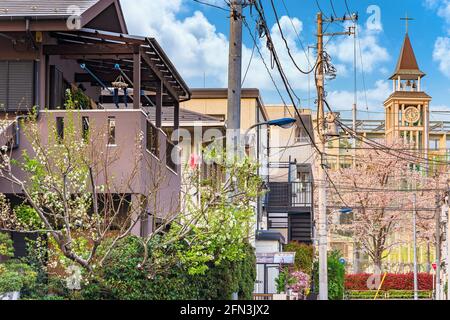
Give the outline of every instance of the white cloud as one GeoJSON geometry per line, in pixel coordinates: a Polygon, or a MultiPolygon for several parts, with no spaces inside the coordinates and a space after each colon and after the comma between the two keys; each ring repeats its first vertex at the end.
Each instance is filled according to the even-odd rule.
{"type": "MultiPolygon", "coordinates": [[[[227,36],[219,32],[215,26],[213,21],[209,21],[201,11],[190,12],[187,5],[191,3],[187,0],[121,0],[124,12],[130,33],[152,37],[156,38],[187,82],[191,87],[202,87],[206,75],[206,87],[227,87],[228,41],[227,36]]],[[[280,24],[289,46],[293,57],[297,64],[304,70],[310,69],[307,55],[300,44],[297,34],[301,37],[306,50],[308,45],[304,39],[303,32],[303,23],[298,18],[284,16],[280,18],[280,24]],[[291,24],[295,26],[296,32],[291,24]]],[[[361,31],[361,48],[366,72],[373,72],[383,62],[389,59],[386,49],[379,44],[378,36],[382,31],[382,25],[378,28],[361,31]]],[[[308,76],[300,73],[296,68],[289,56],[276,24],[271,27],[271,32],[274,43],[289,81],[297,94],[304,98],[308,89],[308,76]]],[[[329,53],[333,55],[333,62],[338,72],[338,79],[347,77],[352,69],[353,59],[353,37],[335,39],[329,43],[329,53]]],[[[245,83],[245,87],[256,87],[273,95],[276,90],[256,49],[253,56],[251,65],[245,83]]],[[[265,61],[270,70],[273,58],[266,47],[265,38],[257,40],[265,61]]],[[[243,61],[242,68],[244,73],[251,57],[253,44],[243,45],[243,61]]],[[[271,72],[281,92],[286,92],[279,76],[275,66],[271,72]]],[[[310,50],[309,61],[314,64],[314,50],[310,50]]],[[[223,1],[211,0],[209,2],[223,5],[223,1]]],[[[311,76],[311,88],[314,81],[311,76]]],[[[252,19],[248,19],[249,25],[252,19]]],[[[243,33],[247,33],[246,27],[243,33]]]]}
{"type": "Polygon", "coordinates": [[[450,37],[439,37],[436,41],[435,43],[433,55],[433,59],[439,63],[439,68],[441,72],[445,75],[450,78],[450,53],[449,55],[450,49],[450,37]]]}
{"type": "Polygon", "coordinates": [[[154,37],[158,41],[185,78],[191,82],[203,83],[204,73],[208,80],[214,83],[210,85],[223,85],[223,78],[226,73],[228,56],[228,42],[225,35],[217,32],[216,27],[208,21],[204,14],[198,11],[183,19],[178,19],[176,15],[183,11],[184,0],[151,0],[121,0],[130,33],[154,37]]]}
{"type": "MultiPolygon", "coordinates": [[[[366,92],[362,91],[358,91],[358,105],[360,109],[368,108],[370,110],[374,111],[374,110],[378,111],[383,110],[383,103],[392,92],[392,88],[388,81],[379,80],[375,83],[375,87],[367,90],[366,92]],[[366,95],[367,97],[367,106],[366,104],[366,95]]],[[[351,109],[353,104],[354,98],[354,93],[351,91],[341,90],[343,91],[330,91],[327,97],[328,101],[332,106],[333,109],[342,109],[347,110],[351,109]]]]}
{"type": "MultiPolygon", "coordinates": [[[[360,26],[357,27],[357,32],[359,40],[357,40],[357,62],[358,68],[361,68],[361,55],[365,73],[370,73],[377,71],[382,64],[390,60],[390,56],[386,48],[380,45],[379,40],[379,36],[383,29],[381,23],[380,23],[377,28],[363,28],[360,26]]],[[[341,62],[347,64],[353,64],[354,60],[354,41],[353,37],[346,37],[345,38],[341,38],[330,43],[328,47],[328,51],[332,56],[336,58],[341,62]]],[[[350,25],[346,24],[347,28],[350,25]]]]}
{"type": "MultiPolygon", "coordinates": [[[[433,56],[433,60],[439,64],[439,70],[446,76],[450,78],[450,36],[442,36],[437,38],[434,47],[433,56]]],[[[445,26],[447,34],[450,35],[450,0],[425,0],[425,6],[428,8],[436,11],[438,16],[444,19],[446,23],[445,26]]]]}
{"type": "MultiPolygon", "coordinates": [[[[121,0],[130,33],[154,37],[160,43],[182,75],[191,86],[203,86],[203,80],[206,75],[206,87],[218,86],[225,87],[227,83],[228,51],[228,40],[226,36],[218,31],[212,22],[208,21],[204,14],[198,11],[184,18],[177,17],[181,13],[185,13],[183,5],[188,4],[187,0],[121,0]]],[[[273,38],[287,75],[294,89],[307,90],[306,76],[301,75],[295,68],[286,51],[277,26],[272,26],[273,38]]],[[[280,20],[280,24],[292,50],[292,54],[299,65],[306,70],[308,65],[307,59],[302,49],[298,47],[296,41],[297,35],[292,27],[293,23],[298,33],[302,33],[303,25],[299,19],[295,18],[291,20],[284,15],[280,20]]],[[[272,82],[256,49],[255,50],[248,76],[245,83],[246,87],[256,87],[263,90],[274,90],[272,82]]],[[[243,72],[245,72],[251,56],[252,48],[243,45],[243,72]]],[[[270,69],[271,57],[264,42],[262,40],[259,44],[265,60],[270,69]]],[[[275,68],[272,73],[278,84],[282,89],[282,82],[277,75],[278,73],[275,68]]],[[[208,2],[218,4],[218,1],[211,0],[208,2]]]]}

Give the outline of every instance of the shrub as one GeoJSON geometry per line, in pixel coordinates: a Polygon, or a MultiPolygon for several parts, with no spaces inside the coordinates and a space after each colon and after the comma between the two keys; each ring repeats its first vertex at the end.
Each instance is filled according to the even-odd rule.
{"type": "Polygon", "coordinates": [[[178,261],[172,260],[177,250],[186,245],[177,243],[164,249],[164,257],[153,257],[152,247],[155,243],[149,245],[148,251],[150,255],[148,262],[141,268],[137,267],[142,263],[143,249],[141,242],[136,237],[128,237],[117,246],[105,262],[97,278],[91,279],[89,283],[84,285],[81,291],[82,298],[89,299],[147,300],[199,300],[208,299],[215,300],[230,299],[233,292],[238,292],[240,299],[251,299],[256,275],[255,264],[255,255],[250,244],[245,249],[245,257],[237,261],[224,260],[218,265],[211,264],[205,274],[191,275],[186,267],[178,261]],[[161,264],[162,268],[157,270],[154,258],[165,259],[161,264]]]}
{"type": "MultiPolygon", "coordinates": [[[[388,273],[382,285],[381,290],[413,290],[414,286],[414,273],[400,274],[396,274],[388,273]]],[[[345,290],[368,290],[367,281],[371,274],[353,274],[351,275],[346,275],[345,280],[345,290]]],[[[431,274],[423,273],[418,273],[418,286],[419,290],[433,290],[433,277],[431,274]]],[[[381,279],[383,276],[381,274],[381,279]]]]}
{"type": "Polygon", "coordinates": [[[293,291],[294,292],[299,293],[302,297],[306,296],[309,292],[310,286],[310,279],[309,275],[301,271],[296,271],[290,274],[293,280],[293,284],[289,286],[293,291]]]}
{"type": "Polygon", "coordinates": [[[14,213],[18,220],[22,225],[26,226],[31,229],[38,229],[43,227],[43,224],[36,210],[30,206],[25,204],[17,205],[14,209],[14,213]]]}
{"type": "MultiPolygon", "coordinates": [[[[36,278],[36,274],[31,267],[26,264],[21,263],[17,260],[11,259],[3,263],[0,263],[0,294],[4,293],[21,291],[22,288],[26,286],[31,286],[35,282],[36,278]]],[[[9,234],[0,233],[0,254],[5,257],[10,258],[14,256],[13,244],[9,234]]]]}
{"type": "Polygon", "coordinates": [[[2,256],[6,258],[10,258],[14,257],[13,241],[7,233],[0,232],[0,259],[2,256]]]}
{"type": "Polygon", "coordinates": [[[296,271],[300,271],[304,272],[310,276],[312,276],[314,255],[313,254],[314,250],[313,246],[296,242],[291,242],[284,247],[284,251],[290,252],[294,252],[296,253],[295,257],[294,268],[296,271]]]}
{"type": "MultiPolygon", "coordinates": [[[[377,299],[414,299],[414,292],[406,290],[394,290],[384,291],[380,290],[378,294],[377,299]]],[[[348,299],[374,299],[378,290],[369,290],[357,291],[351,290],[347,291],[346,295],[348,299]]],[[[418,291],[418,299],[430,299],[432,296],[432,291],[418,291]]]]}
{"type": "MultiPolygon", "coordinates": [[[[341,252],[336,250],[328,253],[328,298],[331,300],[342,300],[344,295],[344,286],[345,270],[345,266],[339,261],[341,257],[341,252]]],[[[319,265],[317,261],[314,264],[314,278],[315,288],[316,292],[319,292],[319,272],[318,274],[319,265]]]]}
{"type": "Polygon", "coordinates": [[[293,281],[293,280],[289,273],[289,269],[288,268],[284,268],[279,271],[279,275],[278,276],[275,280],[276,284],[277,292],[279,294],[283,292],[285,292],[287,287],[294,284],[293,281]]]}

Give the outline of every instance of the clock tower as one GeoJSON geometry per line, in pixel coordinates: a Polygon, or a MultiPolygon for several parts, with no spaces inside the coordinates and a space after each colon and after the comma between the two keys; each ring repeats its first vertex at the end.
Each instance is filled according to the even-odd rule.
{"type": "Polygon", "coordinates": [[[406,142],[411,144],[415,149],[422,152],[427,157],[427,153],[429,142],[429,106],[432,98],[422,90],[422,78],[426,75],[419,68],[411,43],[408,33],[406,33],[398,62],[394,73],[390,78],[393,84],[393,92],[384,103],[385,111],[386,137],[387,141],[390,141],[402,139],[406,142]]]}

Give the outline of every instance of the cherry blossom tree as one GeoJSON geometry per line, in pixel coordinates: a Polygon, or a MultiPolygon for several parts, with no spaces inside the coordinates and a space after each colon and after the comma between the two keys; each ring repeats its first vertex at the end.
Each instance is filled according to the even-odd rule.
{"type": "MultiPolygon", "coordinates": [[[[413,189],[425,190],[430,185],[430,179],[420,171],[418,166],[414,164],[419,160],[415,154],[395,151],[409,149],[404,144],[397,142],[396,143],[386,144],[386,148],[378,148],[358,150],[356,154],[357,161],[356,166],[348,168],[341,168],[334,172],[329,172],[336,188],[330,187],[332,199],[330,206],[336,209],[343,207],[348,207],[354,209],[349,223],[331,225],[335,230],[352,235],[354,241],[358,243],[367,254],[375,267],[381,268],[383,261],[394,247],[401,243],[402,239],[397,239],[394,235],[402,232],[411,225],[411,215],[413,204],[413,189]]],[[[429,207],[434,207],[434,202],[429,193],[416,194],[418,206],[429,207]]],[[[424,235],[430,232],[431,225],[424,220],[418,218],[422,227],[421,231],[424,235]]]]}

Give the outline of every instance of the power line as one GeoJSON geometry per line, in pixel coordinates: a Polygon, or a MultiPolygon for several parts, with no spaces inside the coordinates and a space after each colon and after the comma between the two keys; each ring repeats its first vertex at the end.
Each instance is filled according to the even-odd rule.
{"type": "MultiPolygon", "coordinates": [[[[430,159],[424,158],[411,153],[406,153],[398,150],[398,154],[394,154],[393,155],[392,151],[396,151],[387,146],[377,142],[377,141],[370,139],[366,137],[362,137],[360,136],[350,128],[338,120],[336,120],[339,125],[347,132],[354,137],[362,142],[363,142],[374,147],[374,149],[387,153],[393,156],[403,160],[412,162],[416,162],[420,164],[427,164],[430,162],[438,164],[450,165],[450,162],[447,162],[430,159]],[[401,157],[399,154],[401,154],[405,157],[401,157]]],[[[327,105],[329,108],[328,104],[327,105]]]]}
{"type": "Polygon", "coordinates": [[[315,0],[316,4],[317,7],[324,17],[328,19],[328,16],[326,15],[325,14],[321,8],[321,7],[318,0],[315,0]]]}
{"type": "Polygon", "coordinates": [[[308,54],[306,51],[305,47],[297,29],[294,24],[289,11],[285,2],[285,0],[282,0],[282,3],[285,10],[289,19],[293,29],[295,33],[303,51],[307,59],[309,67],[310,66],[312,66],[309,55],[308,54]]]}
{"type": "Polygon", "coordinates": [[[228,12],[230,12],[229,9],[216,5],[215,5],[211,3],[199,0],[193,0],[193,1],[203,5],[211,7],[222,10],[228,12]]]}
{"type": "Polygon", "coordinates": [[[246,27],[250,34],[253,41],[254,45],[258,52],[261,59],[270,78],[279,96],[283,103],[284,107],[288,109],[289,114],[291,114],[289,108],[288,108],[283,96],[282,95],[272,75],[263,55],[252,32],[246,20],[244,18],[243,20],[244,26],[246,27]]]}
{"type": "Polygon", "coordinates": [[[291,101],[298,116],[298,119],[302,125],[308,135],[310,139],[312,144],[319,154],[321,154],[321,152],[317,145],[315,144],[314,139],[308,129],[304,122],[293,98],[292,94],[296,95],[295,94],[284,72],[271,37],[270,30],[268,29],[266,20],[263,11],[261,0],[254,2],[254,6],[258,13],[260,18],[260,22],[259,26],[263,29],[261,33],[266,35],[267,41],[267,46],[269,50],[272,54],[278,70],[289,97],[291,101]]]}
{"type": "Polygon", "coordinates": [[[249,70],[251,66],[254,55],[255,50],[256,46],[255,42],[253,45],[251,56],[244,75],[241,85],[241,87],[243,87],[245,83],[248,73],[249,70]]]}
{"type": "MultiPolygon", "coordinates": [[[[349,14],[350,17],[353,17],[352,13],[351,15],[351,10],[349,8],[347,0],[344,0],[345,2],[346,9],[348,14],[349,14]]],[[[353,22],[356,22],[356,19],[354,19],[353,22]]]]}
{"type": "MultiPolygon", "coordinates": [[[[398,151],[399,154],[402,154],[408,158],[401,157],[398,155],[390,153],[389,151],[396,151],[391,149],[387,146],[370,139],[366,137],[362,137],[360,136],[350,128],[336,118],[336,121],[343,130],[348,133],[352,136],[361,141],[367,144],[375,147],[375,149],[382,151],[400,159],[407,161],[414,162],[421,164],[429,164],[429,162],[438,163],[448,165],[450,164],[450,162],[446,162],[420,157],[416,155],[409,153],[398,151]],[[417,161],[413,161],[414,158],[417,161]]],[[[327,101],[324,98],[323,100],[326,106],[331,113],[333,113],[327,101]]]]}
{"type": "Polygon", "coordinates": [[[291,52],[291,50],[285,37],[282,29],[280,23],[279,18],[274,2],[274,0],[271,0],[271,3],[272,7],[275,17],[278,28],[280,32],[281,37],[285,44],[286,49],[288,54],[290,58],[297,70],[306,75],[312,73],[315,68],[315,64],[310,70],[306,71],[303,71],[298,65],[293,56],[291,52]]]}
{"type": "Polygon", "coordinates": [[[330,0],[330,4],[334,15],[336,18],[338,16],[336,12],[334,7],[333,0],[330,0]]]}
{"type": "Polygon", "coordinates": [[[357,37],[358,43],[359,51],[361,66],[361,71],[364,91],[366,108],[367,112],[369,108],[368,105],[368,100],[366,83],[365,78],[365,74],[363,58],[362,51],[361,40],[359,34],[359,29],[358,29],[356,24],[355,25],[355,37],[357,37]],[[358,32],[357,33],[357,28],[358,30],[358,32]]]}

